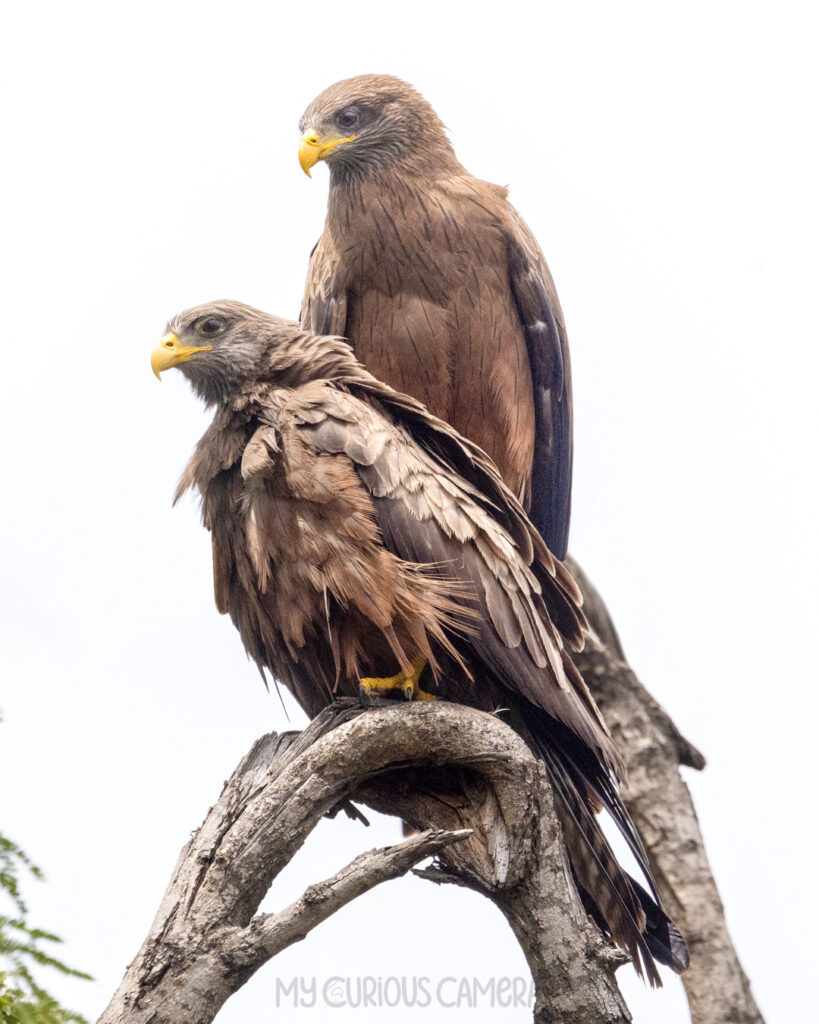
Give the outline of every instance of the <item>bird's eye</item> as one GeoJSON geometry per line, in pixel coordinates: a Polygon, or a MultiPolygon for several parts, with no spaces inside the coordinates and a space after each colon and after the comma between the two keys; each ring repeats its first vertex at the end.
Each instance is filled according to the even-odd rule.
{"type": "Polygon", "coordinates": [[[360,112],[354,107],[348,107],[336,114],[335,119],[337,123],[341,128],[350,129],[358,125],[360,118],[360,112]]]}
{"type": "Polygon", "coordinates": [[[199,335],[207,337],[212,337],[218,334],[223,330],[225,323],[222,318],[214,316],[209,316],[200,321],[196,325],[196,330],[199,335]]]}

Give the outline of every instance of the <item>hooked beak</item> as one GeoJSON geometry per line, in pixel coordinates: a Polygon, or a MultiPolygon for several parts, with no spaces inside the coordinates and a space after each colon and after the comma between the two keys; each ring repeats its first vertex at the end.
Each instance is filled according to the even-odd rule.
{"type": "Polygon", "coordinates": [[[311,177],[310,169],[319,161],[323,159],[334,149],[338,146],[354,140],[355,134],[345,138],[338,138],[321,141],[315,129],[307,129],[300,140],[298,155],[300,165],[306,176],[311,177]]]}
{"type": "Polygon", "coordinates": [[[160,375],[163,371],[179,365],[190,360],[195,353],[212,350],[212,345],[197,347],[182,344],[174,333],[170,332],[165,335],[154,349],[151,355],[151,367],[157,379],[161,379],[160,375]]]}

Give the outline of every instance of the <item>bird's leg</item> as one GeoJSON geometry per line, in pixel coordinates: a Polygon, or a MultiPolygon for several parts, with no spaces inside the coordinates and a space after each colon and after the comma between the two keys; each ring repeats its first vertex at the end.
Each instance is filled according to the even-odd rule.
{"type": "Polygon", "coordinates": [[[413,670],[409,676],[402,672],[389,677],[364,677],[360,679],[360,688],[362,695],[368,698],[374,696],[385,695],[390,691],[399,691],[405,700],[436,700],[435,695],[422,690],[419,685],[419,680],[427,664],[426,659],[419,657],[412,660],[413,670]]]}

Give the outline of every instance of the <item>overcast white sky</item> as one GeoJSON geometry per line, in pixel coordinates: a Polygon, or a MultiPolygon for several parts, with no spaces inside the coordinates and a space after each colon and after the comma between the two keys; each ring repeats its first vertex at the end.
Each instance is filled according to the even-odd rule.
{"type": "MultiPolygon", "coordinates": [[[[817,490],[817,95],[815,14],[808,3],[365,3],[79,3],[7,6],[2,25],[3,214],[2,591],[0,595],[0,829],[21,842],[46,871],[48,883],[26,888],[34,920],[66,937],[65,957],[98,979],[55,985],[65,1001],[95,1019],[145,935],[178,853],[257,734],[287,725],[276,697],[266,693],[230,625],[212,605],[209,544],[192,503],[170,509],[174,483],[206,420],[180,375],[156,384],[148,357],[170,314],[200,301],[230,297],[296,317],[309,250],[322,230],[327,171],[308,181],[296,164],[297,120],[310,98],[338,78],[365,72],[394,73],[414,83],[439,110],[468,169],[505,184],[544,248],[557,282],[572,344],[576,402],[576,482],[571,549],[605,595],[638,673],[710,761],[706,773],[689,778],[734,938],[769,1024],[805,1020],[814,989],[817,490]]],[[[409,879],[388,884],[348,908],[253,979],[218,1021],[323,1021],[327,1010],[275,1009],[277,976],[525,976],[525,962],[502,918],[474,895],[409,879]]],[[[384,818],[368,829],[340,821],[324,823],[274,889],[269,906],[281,905],[364,849],[398,840],[399,824],[384,818]]],[[[646,993],[626,969],[619,974],[639,1024],[683,1024],[688,1018],[679,984],[646,993]]],[[[416,1021],[421,1011],[361,1011],[355,1020],[416,1021]]],[[[482,1019],[475,1012],[450,1010],[447,1021],[482,1019]]],[[[509,1022],[530,1019],[521,1009],[494,1015],[509,1022]]]]}

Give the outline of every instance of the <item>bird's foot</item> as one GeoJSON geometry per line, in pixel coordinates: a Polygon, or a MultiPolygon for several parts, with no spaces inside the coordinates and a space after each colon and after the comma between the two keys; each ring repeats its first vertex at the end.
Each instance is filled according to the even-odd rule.
{"type": "Polygon", "coordinates": [[[389,677],[364,677],[360,679],[360,695],[363,700],[368,700],[375,696],[385,696],[396,692],[407,701],[416,700],[436,700],[435,695],[421,689],[418,681],[427,665],[426,658],[417,658],[412,661],[413,671],[409,676],[402,672],[389,677]]]}

